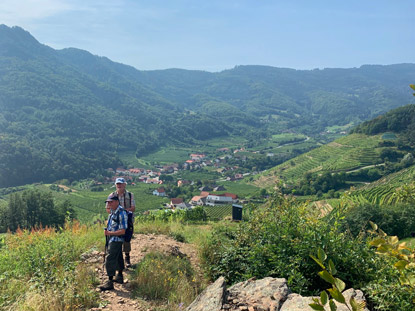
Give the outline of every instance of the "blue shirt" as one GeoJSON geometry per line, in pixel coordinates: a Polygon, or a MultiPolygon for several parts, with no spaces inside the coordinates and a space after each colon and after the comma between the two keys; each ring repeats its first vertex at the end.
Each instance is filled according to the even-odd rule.
{"type": "MultiPolygon", "coordinates": [[[[116,210],[111,210],[111,212],[108,217],[107,228],[107,230],[113,232],[124,229],[127,229],[127,214],[125,210],[119,205],[116,210]]],[[[110,236],[109,238],[109,242],[124,242],[124,236],[122,235],[120,236],[110,236]]]]}

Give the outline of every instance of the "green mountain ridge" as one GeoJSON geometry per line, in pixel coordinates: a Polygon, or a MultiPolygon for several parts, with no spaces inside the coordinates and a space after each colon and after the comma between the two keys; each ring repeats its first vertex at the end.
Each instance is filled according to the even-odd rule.
{"type": "Polygon", "coordinates": [[[406,88],[414,79],[415,65],[367,66],[350,69],[330,69],[307,71],[261,66],[242,66],[216,73],[177,69],[142,71],[75,48],[56,50],[41,44],[23,28],[0,25],[0,188],[41,181],[50,182],[63,178],[78,179],[104,172],[106,168],[120,165],[119,152],[130,151],[139,156],[168,145],[187,145],[217,137],[241,136],[254,142],[260,138],[285,131],[301,132],[310,135],[321,132],[326,126],[357,123],[413,101],[406,88]]]}

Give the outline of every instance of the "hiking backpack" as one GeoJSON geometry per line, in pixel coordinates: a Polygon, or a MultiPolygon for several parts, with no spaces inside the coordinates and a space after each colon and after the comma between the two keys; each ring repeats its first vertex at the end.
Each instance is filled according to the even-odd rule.
{"type": "Polygon", "coordinates": [[[126,211],[127,215],[127,226],[124,237],[125,242],[130,242],[134,231],[133,213],[129,211],[126,211]]]}
{"type": "MultiPolygon", "coordinates": [[[[127,215],[127,227],[125,233],[123,237],[125,242],[130,242],[134,231],[134,227],[133,214],[132,212],[128,211],[121,207],[126,213],[127,215]]],[[[119,210],[116,214],[116,217],[119,221],[119,215],[120,211],[119,210]]]]}

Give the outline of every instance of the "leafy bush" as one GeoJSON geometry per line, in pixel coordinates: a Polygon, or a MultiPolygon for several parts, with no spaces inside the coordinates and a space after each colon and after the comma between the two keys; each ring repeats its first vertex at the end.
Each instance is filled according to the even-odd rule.
{"type": "Polygon", "coordinates": [[[369,221],[376,223],[379,227],[389,235],[397,235],[400,239],[410,237],[415,231],[415,205],[411,204],[381,205],[368,204],[364,204],[355,206],[348,211],[345,216],[344,223],[341,228],[344,230],[349,230],[355,236],[361,232],[369,229],[369,221]]]}
{"type": "Polygon", "coordinates": [[[376,270],[381,262],[374,252],[361,237],[354,238],[350,235],[339,230],[339,221],[343,213],[336,211],[322,219],[310,213],[306,203],[299,203],[293,200],[274,195],[266,206],[253,212],[249,222],[240,224],[236,229],[232,229],[224,227],[215,229],[202,251],[202,261],[211,278],[215,279],[222,274],[231,284],[254,276],[260,278],[267,276],[282,277],[286,278],[293,291],[302,294],[314,294],[326,286],[316,274],[316,265],[309,255],[317,252],[318,247],[323,249],[332,259],[339,272],[338,276],[351,287],[359,288],[363,285],[376,278],[376,270]]]}

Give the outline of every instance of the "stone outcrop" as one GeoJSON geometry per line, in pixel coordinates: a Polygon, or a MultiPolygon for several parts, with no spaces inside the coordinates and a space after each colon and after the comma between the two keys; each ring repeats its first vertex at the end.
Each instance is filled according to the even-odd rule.
{"type": "Polygon", "coordinates": [[[186,310],[197,311],[220,311],[222,307],[224,298],[226,285],[224,277],[220,277],[211,285],[204,290],[189,306],[186,310]]]}
{"type": "MultiPolygon", "coordinates": [[[[226,290],[225,278],[221,277],[207,288],[196,299],[185,311],[284,311],[308,311],[312,310],[309,304],[313,302],[311,297],[305,297],[291,292],[285,279],[268,277],[258,280],[253,278],[243,282],[234,285],[226,290]]],[[[358,302],[366,300],[361,290],[347,289],[343,294],[348,302],[350,297],[354,297],[358,302]]],[[[347,306],[336,303],[338,311],[348,311],[347,306]]],[[[326,310],[329,310],[328,305],[326,310]]]]}

